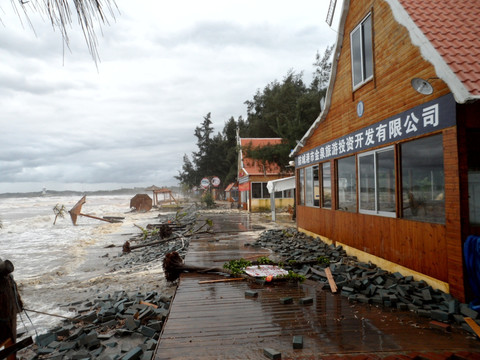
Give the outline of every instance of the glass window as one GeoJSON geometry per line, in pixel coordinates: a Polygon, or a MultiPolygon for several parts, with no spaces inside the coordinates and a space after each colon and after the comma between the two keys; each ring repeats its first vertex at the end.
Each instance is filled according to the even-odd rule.
{"type": "Polygon", "coordinates": [[[445,223],[445,204],[444,195],[445,191],[444,176],[443,147],[443,139],[442,134],[411,141],[401,144],[402,191],[402,200],[403,218],[435,223],[445,223]]]}
{"type": "Polygon", "coordinates": [[[262,198],[262,183],[252,183],[252,198],[254,198],[258,199],[262,198]]]}
{"type": "Polygon", "coordinates": [[[331,208],[331,173],[330,162],[327,162],[322,164],[322,207],[325,208],[331,208]]]}
{"type": "Polygon", "coordinates": [[[370,13],[352,32],[350,36],[351,38],[351,48],[352,70],[353,87],[355,88],[373,77],[373,50],[372,27],[372,18],[370,13]]]}
{"type": "Polygon", "coordinates": [[[469,205],[469,219],[471,224],[480,225],[480,171],[468,171],[468,183],[469,205]]]}
{"type": "Polygon", "coordinates": [[[478,140],[480,137],[480,130],[469,129],[466,136],[467,150],[468,176],[468,188],[469,210],[469,220],[472,225],[480,226],[480,155],[480,143],[478,140]]]}
{"type": "Polygon", "coordinates": [[[274,197],[277,198],[283,198],[283,192],[281,191],[277,191],[274,193],[274,197]]]}
{"type": "Polygon", "coordinates": [[[299,171],[298,169],[299,178],[298,184],[299,201],[299,205],[305,205],[305,201],[304,184],[304,169],[300,169],[299,171]]]}
{"type": "Polygon", "coordinates": [[[319,169],[318,165],[305,168],[305,205],[310,206],[319,206],[320,200],[319,176],[319,169]]]}
{"type": "Polygon", "coordinates": [[[270,194],[268,190],[267,185],[268,183],[266,182],[261,183],[262,185],[262,198],[270,198],[270,194]]]}
{"type": "Polygon", "coordinates": [[[359,183],[360,187],[359,194],[359,202],[360,212],[365,213],[378,214],[386,216],[395,216],[396,211],[395,190],[395,162],[394,151],[392,147],[379,150],[364,154],[358,155],[359,171],[359,183]]]}
{"type": "Polygon", "coordinates": [[[372,17],[370,15],[364,20],[362,30],[363,52],[364,57],[363,67],[364,78],[367,79],[371,78],[373,75],[373,52],[372,29],[372,20],[371,22],[372,17]]]}
{"type": "Polygon", "coordinates": [[[312,193],[313,199],[313,205],[317,207],[319,206],[320,197],[319,178],[319,170],[318,166],[314,166],[313,169],[313,195],[312,193]]]}
{"type": "Polygon", "coordinates": [[[371,155],[359,156],[359,178],[360,182],[359,201],[360,210],[375,211],[375,173],[374,158],[374,154],[369,154],[371,155]]]}
{"type": "Polygon", "coordinates": [[[283,198],[293,198],[294,196],[294,189],[290,189],[288,190],[284,190],[283,193],[283,198]]]}
{"type": "Polygon", "coordinates": [[[307,167],[305,170],[305,178],[306,176],[305,183],[305,192],[306,196],[305,203],[308,206],[313,206],[313,167],[307,167]]]}
{"type": "Polygon", "coordinates": [[[337,185],[338,209],[341,210],[351,212],[357,212],[356,193],[356,165],[355,156],[351,156],[349,157],[337,160],[337,185]]]}
{"type": "Polygon", "coordinates": [[[362,64],[361,57],[362,59],[361,38],[361,29],[362,28],[358,27],[352,32],[351,36],[352,68],[353,82],[354,86],[361,83],[363,78],[362,73],[362,64]]]}
{"type": "Polygon", "coordinates": [[[381,151],[376,153],[377,194],[378,205],[377,206],[377,210],[381,212],[389,212],[396,213],[395,188],[395,167],[394,150],[392,149],[387,151],[381,151]]]}

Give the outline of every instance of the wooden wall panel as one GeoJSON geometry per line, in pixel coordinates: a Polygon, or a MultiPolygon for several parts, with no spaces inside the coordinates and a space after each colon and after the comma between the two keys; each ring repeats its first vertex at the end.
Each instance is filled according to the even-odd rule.
{"type": "MultiPolygon", "coordinates": [[[[303,152],[350,133],[447,94],[451,91],[441,79],[431,81],[435,91],[430,95],[419,94],[411,86],[411,79],[417,77],[428,79],[437,77],[434,67],[422,57],[418,48],[412,45],[408,31],[396,22],[387,3],[382,1],[358,1],[350,3],[350,10],[346,20],[345,32],[329,111],[325,119],[306,142],[303,152]],[[374,49],[374,79],[353,92],[351,70],[350,33],[371,10],[373,15],[374,49]],[[357,117],[356,106],[361,99],[365,108],[362,118],[357,117]]],[[[431,224],[399,219],[310,208],[298,206],[297,219],[298,226],[401,265],[448,283],[452,294],[464,301],[460,200],[461,196],[460,190],[457,128],[453,127],[443,131],[444,147],[446,224],[431,224]]],[[[478,119],[468,121],[478,123],[478,119]]]]}
{"type": "Polygon", "coordinates": [[[460,189],[459,164],[457,138],[457,128],[451,128],[444,131],[444,155],[445,181],[446,223],[447,227],[446,238],[446,251],[448,254],[449,282],[452,293],[457,294],[464,293],[463,262],[462,245],[463,241],[461,236],[460,189]]]}
{"type": "Polygon", "coordinates": [[[386,218],[379,216],[334,211],[304,206],[298,206],[297,213],[297,225],[312,232],[325,236],[334,241],[340,242],[360,250],[406,267],[445,282],[449,280],[445,225],[424,223],[401,219],[386,218]]]}
{"type": "Polygon", "coordinates": [[[351,2],[351,10],[346,21],[346,29],[340,57],[338,63],[338,69],[329,111],[326,120],[322,122],[314,133],[307,141],[302,151],[311,149],[323,143],[327,142],[363,127],[370,125],[416,106],[444,95],[450,92],[445,83],[439,79],[432,82],[435,90],[433,94],[427,96],[417,93],[410,84],[411,79],[415,77],[431,78],[436,76],[434,67],[421,56],[419,49],[411,44],[408,31],[394,20],[389,6],[385,1],[365,2],[351,2]],[[374,25],[374,55],[375,59],[374,80],[365,84],[354,92],[352,86],[350,40],[350,32],[373,9],[374,25]],[[356,113],[356,105],[361,99],[365,105],[365,113],[360,119],[356,113]]]}

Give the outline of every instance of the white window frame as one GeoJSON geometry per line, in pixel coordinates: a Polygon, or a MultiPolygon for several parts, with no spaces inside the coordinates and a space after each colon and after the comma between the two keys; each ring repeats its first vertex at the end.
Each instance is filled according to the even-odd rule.
{"type": "MultiPolygon", "coordinates": [[[[357,157],[357,165],[358,177],[357,181],[358,197],[358,212],[363,214],[378,215],[382,216],[395,218],[397,217],[396,210],[394,212],[380,211],[378,209],[378,190],[377,167],[377,160],[376,158],[378,153],[389,151],[393,151],[395,157],[395,150],[393,145],[386,147],[358,154],[357,157]],[[361,194],[361,177],[360,158],[374,154],[374,173],[375,195],[375,210],[370,210],[362,209],[361,194]]],[[[394,175],[397,176],[397,174],[394,175]]],[[[397,189],[394,190],[397,191],[397,189]]]]}
{"type": "Polygon", "coordinates": [[[372,73],[369,77],[365,78],[365,71],[364,67],[365,55],[365,45],[363,40],[364,38],[364,28],[363,26],[366,20],[369,18],[371,19],[371,26],[373,31],[373,20],[372,13],[369,13],[359,24],[358,26],[354,28],[350,34],[351,50],[352,79],[353,90],[357,89],[367,82],[373,79],[374,74],[373,53],[374,52],[373,45],[373,35],[372,31],[370,34],[372,41],[372,48],[370,49],[372,53],[372,73]],[[353,44],[354,46],[353,35],[358,29],[360,32],[360,52],[361,68],[361,80],[355,85],[355,76],[354,57],[353,44]]]}

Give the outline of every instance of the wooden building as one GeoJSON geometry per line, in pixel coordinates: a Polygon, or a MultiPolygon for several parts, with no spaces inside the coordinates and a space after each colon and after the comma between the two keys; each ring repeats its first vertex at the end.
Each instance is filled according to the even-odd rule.
{"type": "Polygon", "coordinates": [[[238,183],[236,182],[232,182],[234,183],[231,183],[226,187],[224,191],[225,193],[225,200],[231,202],[238,202],[238,183]]]}
{"type": "Polygon", "coordinates": [[[344,1],[340,16],[338,36],[324,109],[291,154],[295,157],[297,188],[297,225],[299,229],[344,246],[349,253],[393,271],[410,274],[463,300],[470,298],[468,279],[464,266],[462,247],[468,235],[480,235],[480,0],[372,0],[368,1],[344,1]]]}
{"type": "MultiPolygon", "coordinates": [[[[278,144],[282,142],[282,138],[243,138],[237,137],[237,142],[240,149],[238,157],[238,191],[240,192],[239,201],[240,208],[253,212],[262,211],[270,211],[270,194],[267,188],[268,181],[277,179],[293,175],[283,172],[278,164],[272,163],[265,163],[249,158],[246,153],[248,147],[254,148],[278,144]]],[[[286,190],[276,194],[275,203],[275,207],[288,207],[288,205],[293,205],[293,201],[294,195],[292,190],[286,190]]]]}

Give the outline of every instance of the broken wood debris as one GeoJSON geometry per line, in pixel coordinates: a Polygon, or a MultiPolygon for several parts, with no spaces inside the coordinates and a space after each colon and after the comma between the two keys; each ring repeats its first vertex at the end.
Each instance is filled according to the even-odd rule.
{"type": "Polygon", "coordinates": [[[120,217],[116,217],[102,218],[87,214],[82,213],[81,211],[82,207],[86,202],[86,195],[84,195],[74,206],[69,212],[71,219],[73,224],[76,225],[77,220],[78,216],[82,216],[91,218],[111,223],[115,222],[119,222],[120,217]]]}
{"type": "Polygon", "coordinates": [[[466,323],[467,323],[477,336],[479,339],[480,337],[480,327],[473,319],[469,317],[465,317],[464,319],[466,323]]]}
{"type": "Polygon", "coordinates": [[[213,225],[211,220],[207,219],[202,225],[195,229],[196,222],[191,223],[192,227],[187,228],[187,225],[179,225],[175,226],[175,229],[184,229],[184,231],[176,233],[173,233],[174,226],[170,223],[156,224],[149,224],[145,230],[143,227],[133,224],[142,231],[144,240],[150,237],[160,237],[160,240],[152,241],[147,243],[136,245],[131,245],[127,240],[123,246],[123,252],[128,253],[134,250],[157,245],[179,239],[183,240],[185,238],[204,233],[211,233],[211,228],[213,225]],[[147,229],[153,230],[149,233],[147,229]],[[176,234],[175,237],[171,235],[176,234]],[[206,227],[207,229],[202,231],[206,227]]]}
{"type": "Polygon", "coordinates": [[[337,291],[337,286],[334,279],[333,278],[331,271],[332,270],[328,267],[326,268],[325,269],[325,273],[327,277],[332,293],[336,293],[337,291]]]}

